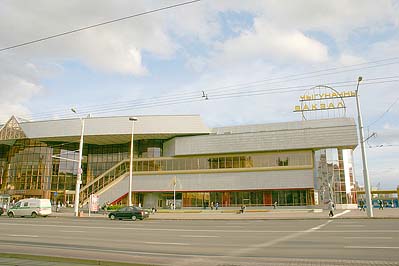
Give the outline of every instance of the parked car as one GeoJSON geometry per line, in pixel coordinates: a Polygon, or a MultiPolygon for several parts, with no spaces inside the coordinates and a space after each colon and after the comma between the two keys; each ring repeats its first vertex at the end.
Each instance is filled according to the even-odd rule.
{"type": "Polygon", "coordinates": [[[11,218],[15,216],[22,216],[20,217],[30,216],[33,218],[38,217],[36,216],[41,216],[45,217],[51,214],[51,204],[49,199],[41,199],[31,198],[29,199],[23,199],[17,202],[14,206],[10,207],[7,213],[7,215],[11,218]]]}
{"type": "Polygon", "coordinates": [[[149,217],[149,212],[144,210],[141,208],[133,206],[126,206],[128,207],[123,207],[117,210],[110,212],[108,216],[111,220],[120,219],[118,220],[127,219],[135,220],[139,219],[142,220],[149,217]]]}

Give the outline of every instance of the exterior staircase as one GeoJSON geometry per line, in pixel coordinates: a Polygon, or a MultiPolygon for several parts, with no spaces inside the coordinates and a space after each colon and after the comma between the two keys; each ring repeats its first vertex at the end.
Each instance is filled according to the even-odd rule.
{"type": "Polygon", "coordinates": [[[125,174],[129,172],[130,163],[130,159],[125,159],[116,164],[115,165],[81,188],[80,196],[80,200],[83,206],[87,205],[89,201],[90,194],[95,194],[100,195],[106,191],[110,188],[115,184],[121,181],[125,176],[125,174]]]}

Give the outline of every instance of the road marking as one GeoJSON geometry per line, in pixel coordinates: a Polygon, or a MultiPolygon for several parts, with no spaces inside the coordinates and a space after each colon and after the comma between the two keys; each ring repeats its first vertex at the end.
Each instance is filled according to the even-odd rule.
{"type": "Polygon", "coordinates": [[[319,233],[345,233],[349,232],[354,233],[389,233],[389,234],[394,233],[399,233],[399,230],[350,230],[348,227],[348,230],[327,230],[316,232],[319,233]]]}
{"type": "Polygon", "coordinates": [[[264,243],[253,245],[247,248],[241,249],[237,251],[234,251],[230,254],[233,256],[237,256],[244,255],[244,254],[256,251],[256,250],[266,248],[279,243],[285,241],[298,237],[305,234],[313,232],[322,228],[332,222],[334,220],[328,220],[328,221],[318,226],[309,229],[304,231],[300,231],[286,236],[269,241],[264,243]]]}
{"type": "Polygon", "coordinates": [[[327,222],[316,227],[311,228],[310,230],[313,231],[318,230],[325,226],[331,222],[333,221],[331,220],[327,221],[327,222]]]}
{"type": "Polygon", "coordinates": [[[86,231],[76,231],[64,230],[60,230],[60,232],[73,233],[83,233],[86,231]]]}
{"type": "Polygon", "coordinates": [[[344,239],[393,239],[393,237],[344,237],[344,239]]]}
{"type": "Polygon", "coordinates": [[[190,244],[184,243],[180,243],[164,242],[144,242],[144,244],[148,244],[161,245],[179,245],[183,246],[188,245],[190,244]]]}
{"type": "Polygon", "coordinates": [[[346,210],[341,213],[336,214],[333,218],[335,218],[346,214],[347,213],[351,212],[351,210],[346,210]]]}
{"type": "Polygon", "coordinates": [[[27,237],[36,238],[40,236],[36,235],[19,235],[13,234],[9,234],[6,236],[17,237],[27,237]]]}
{"type": "Polygon", "coordinates": [[[365,225],[337,225],[337,227],[365,227],[365,225]]]}
{"type": "Polygon", "coordinates": [[[360,249],[399,249],[399,247],[395,246],[394,247],[390,246],[385,247],[371,246],[345,246],[345,248],[360,249]]]}
{"type": "MultiPolygon", "coordinates": [[[[336,265],[352,265],[355,260],[343,259],[313,259],[315,258],[293,259],[287,258],[275,259],[268,256],[259,256],[257,260],[250,257],[245,257],[239,258],[226,255],[220,255],[198,254],[198,252],[187,254],[182,254],[175,252],[147,252],[143,251],[121,250],[114,248],[104,248],[98,247],[94,248],[86,247],[64,246],[56,246],[49,244],[36,244],[32,243],[28,244],[20,243],[5,244],[0,242],[0,247],[8,248],[12,246],[32,248],[44,249],[44,253],[54,257],[53,249],[55,253],[60,250],[65,250],[66,252],[75,251],[91,252],[102,255],[107,254],[116,254],[127,255],[142,256],[155,259],[154,265],[160,262],[154,258],[159,257],[164,260],[164,264],[173,264],[170,262],[174,262],[177,260],[171,260],[175,257],[182,259],[185,264],[182,264],[177,261],[176,265],[191,265],[190,262],[197,262],[195,265],[203,265],[212,264],[208,262],[220,263],[218,265],[227,265],[227,262],[232,262],[228,265],[235,265],[241,262],[251,263],[253,260],[255,264],[260,265],[259,263],[264,261],[266,264],[271,265],[271,263],[282,265],[283,263],[288,264],[303,263],[308,264],[312,262],[315,264],[320,265],[321,261],[325,263],[330,263],[336,265]],[[204,262],[200,264],[197,263],[199,262],[204,262]]],[[[357,260],[358,263],[368,264],[371,261],[357,260]]],[[[392,265],[392,261],[381,261],[380,264],[384,263],[388,265],[392,265]]],[[[151,263],[152,260],[145,260],[146,264],[151,263]]],[[[27,252],[31,254],[33,251],[27,252]]]]}
{"type": "Polygon", "coordinates": [[[214,236],[198,235],[180,235],[180,237],[185,237],[200,238],[217,238],[220,236],[214,236]]]}
{"type": "MultiPolygon", "coordinates": [[[[104,229],[109,230],[118,230],[116,231],[125,230],[130,230],[153,231],[162,231],[185,232],[205,232],[210,233],[214,232],[219,233],[257,233],[255,234],[262,233],[290,233],[303,232],[296,230],[238,230],[240,231],[234,230],[210,229],[185,229],[163,228],[149,228],[133,226],[131,227],[119,227],[97,226],[74,225],[70,225],[36,224],[31,224],[28,226],[35,227],[44,227],[48,228],[51,227],[59,229],[60,228],[85,229],[87,233],[87,229],[91,229],[100,230],[104,229]]],[[[4,225],[17,226],[21,226],[21,224],[11,223],[0,223],[0,224],[4,225]]],[[[395,230],[386,230],[389,232],[395,232],[395,230]]]]}
{"type": "MultiPolygon", "coordinates": [[[[118,227],[98,226],[70,225],[48,224],[29,224],[30,227],[63,228],[84,229],[87,233],[87,229],[91,229],[100,230],[104,229],[109,230],[118,230],[116,231],[125,230],[130,230],[153,231],[162,231],[185,232],[192,232],[229,233],[253,233],[257,234],[262,233],[299,233],[304,231],[296,230],[238,230],[232,230],[206,229],[184,229],[162,228],[146,228],[134,226],[130,227],[118,227]]],[[[399,233],[399,230],[391,229],[393,230],[386,230],[358,230],[354,231],[342,230],[331,230],[315,231],[315,233],[343,233],[347,232],[358,233],[399,233]]],[[[1,225],[15,226],[28,225],[26,224],[16,223],[0,222],[1,225]]],[[[332,219],[327,221],[333,221],[332,219]]]]}
{"type": "Polygon", "coordinates": [[[219,225],[221,226],[217,225],[211,226],[214,228],[220,227],[223,228],[240,228],[244,226],[245,225],[219,225]]]}

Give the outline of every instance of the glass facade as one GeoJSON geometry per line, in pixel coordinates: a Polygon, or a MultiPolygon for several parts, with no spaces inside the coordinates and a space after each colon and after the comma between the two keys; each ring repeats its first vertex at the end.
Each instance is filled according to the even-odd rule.
{"type": "Polygon", "coordinates": [[[325,204],[330,200],[334,201],[337,204],[356,204],[356,195],[353,162],[353,151],[350,149],[341,149],[333,148],[331,149],[324,149],[315,151],[315,172],[314,177],[316,195],[320,204],[325,204]]]}
{"type": "MultiPolygon", "coordinates": [[[[313,190],[309,189],[304,189],[302,190],[264,190],[242,191],[231,191],[209,192],[176,192],[176,208],[210,208],[212,201],[214,204],[219,203],[219,207],[239,207],[244,204],[249,207],[272,206],[274,202],[278,202],[278,206],[304,206],[313,204],[313,190]]],[[[173,192],[163,192],[157,194],[158,201],[155,206],[159,208],[170,208],[174,198],[173,192]]],[[[144,203],[145,207],[145,193],[134,193],[132,198],[133,204],[144,203]]],[[[118,203],[122,205],[127,204],[127,197],[125,197],[120,199],[118,203]]]]}
{"type": "MultiPolygon", "coordinates": [[[[26,139],[17,139],[12,146],[0,145],[0,178],[2,190],[13,195],[16,199],[26,197],[43,197],[72,203],[75,189],[78,170],[77,166],[79,143],[42,142],[26,139]]],[[[162,157],[162,148],[163,142],[159,140],[139,140],[134,142],[134,172],[143,174],[153,172],[166,173],[185,171],[209,171],[243,169],[268,168],[273,169],[294,167],[312,167],[312,151],[273,152],[210,156],[186,157],[173,158],[169,157],[162,157]]],[[[105,179],[108,169],[114,169],[115,178],[129,171],[130,143],[110,145],[100,145],[84,144],[82,166],[83,171],[82,178],[83,185],[93,183],[93,188],[87,189],[86,194],[94,193],[103,187],[98,184],[91,182],[102,175],[105,179]],[[115,168],[115,164],[120,166],[115,168]]],[[[254,206],[269,204],[275,199],[283,205],[295,205],[307,202],[302,194],[298,196],[291,196],[292,192],[274,195],[261,191],[251,192],[218,192],[196,193],[184,193],[181,199],[183,206],[192,207],[203,206],[204,202],[214,201],[231,206],[239,205],[245,202],[254,206]]],[[[106,185],[104,180],[102,180],[103,185],[106,185]]]]}

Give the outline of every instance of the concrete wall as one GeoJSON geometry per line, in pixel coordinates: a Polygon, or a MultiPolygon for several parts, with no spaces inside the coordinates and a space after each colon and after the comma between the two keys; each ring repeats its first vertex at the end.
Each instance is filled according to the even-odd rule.
{"type": "Polygon", "coordinates": [[[353,119],[345,118],[339,119],[332,119],[286,123],[282,123],[267,125],[254,125],[224,128],[219,129],[213,129],[214,134],[209,135],[186,137],[177,137],[168,141],[164,145],[164,156],[175,156],[226,153],[268,151],[303,149],[315,149],[333,147],[348,147],[352,148],[356,146],[358,141],[356,127],[353,119]]]}

